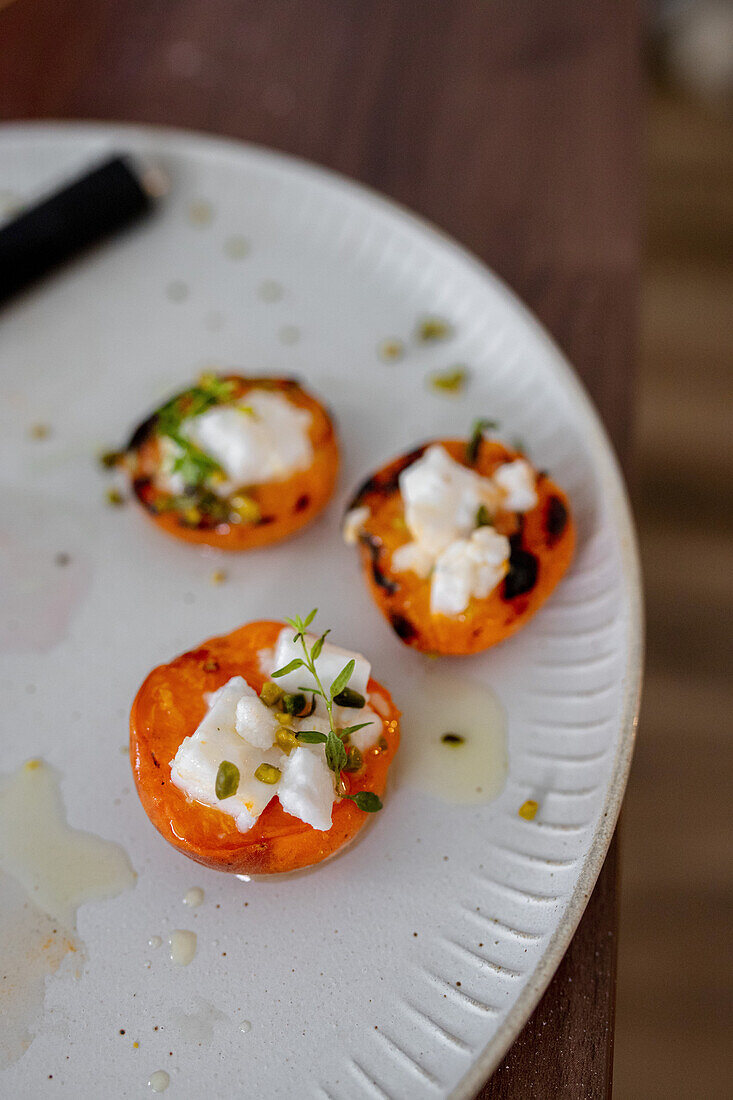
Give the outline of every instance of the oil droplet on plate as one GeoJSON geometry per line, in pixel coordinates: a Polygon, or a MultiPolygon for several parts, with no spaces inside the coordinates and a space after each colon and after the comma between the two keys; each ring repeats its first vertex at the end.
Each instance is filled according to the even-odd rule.
{"type": "Polygon", "coordinates": [[[261,300],[268,302],[275,302],[281,300],[284,294],[284,290],[281,284],[274,280],[264,280],[258,288],[258,295],[261,300]]]}
{"type": "Polygon", "coordinates": [[[159,1070],[152,1073],[148,1081],[148,1086],[153,1092],[160,1093],[164,1092],[169,1087],[170,1081],[170,1076],[165,1070],[159,1070]]]}
{"type": "Polygon", "coordinates": [[[181,280],[173,280],[166,286],[166,295],[168,299],[174,302],[181,302],[187,299],[189,295],[189,288],[187,284],[181,280]]]}
{"type": "Polygon", "coordinates": [[[213,208],[211,204],[205,200],[194,200],[189,206],[188,211],[188,219],[191,224],[201,227],[208,225],[212,222],[214,214],[213,208]]]}
{"type": "Polygon", "coordinates": [[[204,890],[199,887],[193,887],[187,891],[183,898],[183,904],[191,908],[195,908],[201,905],[204,900],[204,890]]]}
{"type": "Polygon", "coordinates": [[[158,935],[154,935],[149,938],[148,942],[148,946],[152,948],[159,948],[162,944],[162,938],[158,935]]]}
{"type": "Polygon", "coordinates": [[[252,1028],[251,1022],[245,1019],[240,1025],[239,1029],[241,1033],[246,1034],[250,1032],[252,1028]]]}
{"type": "Polygon", "coordinates": [[[294,325],[286,325],[281,327],[278,333],[278,337],[281,343],[287,346],[291,346],[299,341],[301,334],[300,329],[294,325]]]}
{"type": "Polygon", "coordinates": [[[213,1042],[215,1024],[228,1019],[226,1015],[213,1004],[202,998],[197,998],[197,1006],[192,1012],[174,1014],[171,1022],[173,1027],[178,1033],[179,1041],[185,1045],[190,1047],[195,1045],[204,1046],[213,1042]]]}
{"type": "Polygon", "coordinates": [[[243,237],[239,235],[232,235],[225,240],[224,248],[225,254],[232,259],[240,259],[245,257],[250,251],[250,246],[248,241],[243,237]]]}
{"type": "Polygon", "coordinates": [[[506,743],[506,717],[502,706],[491,688],[472,679],[432,667],[410,679],[407,699],[403,699],[402,742],[396,761],[399,780],[407,786],[414,787],[436,796],[447,802],[466,804],[486,803],[494,799],[504,787],[508,766],[506,743]]]}
{"type": "Polygon", "coordinates": [[[31,760],[0,784],[0,927],[0,971],[6,977],[3,986],[3,1026],[0,1030],[0,1068],[13,1062],[29,1047],[43,1005],[46,977],[57,971],[68,955],[76,955],[78,969],[85,951],[76,934],[76,910],[84,902],[111,898],[135,884],[136,876],[124,851],[118,844],[67,826],[57,773],[42,760],[31,760]]]}
{"type": "Polygon", "coordinates": [[[186,930],[173,930],[168,937],[168,943],[170,950],[170,957],[172,962],[177,965],[184,966],[189,965],[195,956],[197,947],[197,937],[194,932],[186,930]]]}

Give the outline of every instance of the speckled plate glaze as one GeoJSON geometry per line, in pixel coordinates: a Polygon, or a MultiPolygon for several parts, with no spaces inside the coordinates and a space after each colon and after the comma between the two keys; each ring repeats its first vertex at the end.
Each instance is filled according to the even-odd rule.
{"type": "Polygon", "coordinates": [[[316,168],[257,148],[153,129],[54,124],[0,129],[2,201],[26,201],[111,150],[125,149],[160,162],[170,174],[172,189],[159,214],[12,304],[1,316],[4,381],[0,432],[3,521],[12,520],[16,575],[3,577],[2,678],[5,719],[3,769],[12,770],[30,755],[42,755],[60,770],[69,823],[123,843],[139,875],[135,889],[107,902],[83,905],[77,921],[88,957],[81,980],[59,973],[47,983],[45,1016],[29,1049],[0,1079],[3,1096],[141,1096],[154,1070],[170,1073],[170,1097],[470,1097],[518,1034],[563,955],[598,874],[618,813],[631,757],[641,674],[641,610],[637,555],[625,492],[604,432],[578,380],[548,336],[493,274],[441,234],[374,194],[316,168]],[[314,873],[279,881],[245,883],[196,867],[161,841],[138,804],[124,753],[130,702],[148,669],[201,640],[257,617],[280,617],[318,605],[336,640],[370,655],[375,673],[404,707],[417,655],[401,647],[370,602],[353,554],[338,539],[341,509],[364,474],[417,441],[465,432],[476,415],[494,416],[568,492],[579,520],[579,548],[570,574],[528,629],[495,650],[449,666],[493,686],[508,714],[509,775],[503,792],[492,804],[456,807],[399,784],[360,844],[314,873]],[[345,458],[336,501],[300,538],[270,550],[227,559],[166,540],[133,507],[109,508],[95,453],[120,443],[145,412],[208,365],[301,376],[328,401],[338,419],[345,458]],[[199,948],[192,964],[177,968],[148,939],[176,928],[196,930],[199,948]],[[439,397],[425,383],[431,371],[461,363],[472,371],[465,394],[439,397]],[[425,313],[447,317],[456,328],[451,341],[420,348],[411,339],[416,323],[425,313]],[[389,336],[405,339],[408,353],[397,363],[382,362],[376,347],[389,336]],[[190,887],[204,887],[205,902],[193,911],[181,903],[190,887]],[[541,803],[533,822],[516,813],[527,797],[541,803]],[[48,439],[30,439],[29,425],[49,423],[48,439]],[[213,586],[211,574],[227,570],[227,582],[213,586]],[[59,551],[71,557],[62,570],[53,560],[59,551]]]}

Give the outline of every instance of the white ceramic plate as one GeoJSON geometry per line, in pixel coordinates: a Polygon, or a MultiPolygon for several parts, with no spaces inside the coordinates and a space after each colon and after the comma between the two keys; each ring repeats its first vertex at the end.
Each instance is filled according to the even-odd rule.
{"type": "Polygon", "coordinates": [[[136,888],[110,901],[82,906],[77,923],[89,957],[80,981],[61,973],[48,982],[45,1013],[29,1050],[4,1074],[3,1095],[37,1098],[53,1073],[54,1096],[142,1096],[151,1071],[169,1071],[171,1097],[469,1097],[497,1064],[541,996],[575,929],[613,833],[631,756],[641,672],[640,590],[635,543],[624,489],[605,435],[583,389],[554,344],[499,280],[451,241],[383,199],[322,170],[260,149],[168,131],[79,125],[6,126],[0,133],[0,177],[6,200],[26,200],[116,148],[155,158],[169,170],[173,189],[160,214],[28,294],[1,315],[3,523],[10,517],[38,582],[22,598],[23,632],[3,626],[4,770],[40,754],[59,768],[70,823],[123,843],[139,876],[136,888]],[[375,673],[402,703],[418,656],[402,647],[377,613],[338,531],[342,508],[355,484],[386,459],[429,437],[465,433],[476,415],[494,416],[569,493],[578,520],[579,546],[571,572],[530,626],[499,648],[460,664],[461,673],[492,685],[508,713],[509,776],[502,794],[491,805],[451,806],[399,784],[361,844],[319,871],[283,882],[247,883],[199,868],[177,854],[155,834],[137,800],[124,754],[130,701],[149,669],[191,645],[257,617],[280,617],[317,606],[338,641],[370,655],[375,673]],[[133,508],[106,508],[97,450],[120,443],[142,415],[208,365],[303,376],[336,410],[345,462],[335,503],[301,538],[271,550],[226,560],[227,583],[214,587],[210,579],[221,558],[165,539],[133,508]],[[199,946],[195,962],[181,969],[147,946],[149,936],[177,927],[196,929],[199,946]],[[441,399],[424,384],[431,369],[466,363],[473,373],[465,396],[441,399]],[[427,313],[448,317],[456,328],[452,341],[418,350],[409,340],[417,318],[427,313]],[[404,336],[410,352],[399,364],[384,364],[375,352],[380,339],[404,336]],[[49,555],[69,552],[61,600],[49,555]],[[192,884],[205,888],[205,903],[192,913],[180,901],[192,884]],[[523,821],[516,810],[528,796],[541,802],[535,821],[523,821]],[[27,428],[38,421],[53,425],[47,441],[30,440],[27,428]],[[199,1020],[199,1032],[183,1026],[181,1012],[199,1020]]]}

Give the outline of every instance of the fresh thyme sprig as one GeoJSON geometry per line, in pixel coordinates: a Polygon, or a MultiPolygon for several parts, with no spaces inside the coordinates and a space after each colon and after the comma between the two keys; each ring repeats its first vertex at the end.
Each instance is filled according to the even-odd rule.
{"type": "MultiPolygon", "coordinates": [[[[301,642],[304,658],[295,658],[285,666],[271,673],[273,680],[304,666],[310,672],[316,684],[316,689],[299,687],[299,691],[313,692],[324,700],[329,722],[329,731],[326,735],[318,731],[299,731],[296,738],[306,744],[323,743],[327,765],[341,782],[341,773],[347,765],[347,754],[343,739],[371,723],[363,723],[341,729],[340,734],[336,731],[333,715],[333,699],[342,692],[347,685],[354,671],[355,662],[352,658],[338,674],[326,692],[316,669],[316,662],[321,653],[330,630],[326,630],[309,648],[306,639],[307,628],[311,625],[317,613],[315,608],[304,619],[299,616],[285,620],[295,631],[293,642],[301,642]]],[[[372,813],[382,809],[382,802],[374,792],[362,791],[354,795],[341,796],[353,801],[364,812],[372,813]]]]}
{"type": "Polygon", "coordinates": [[[471,437],[466,448],[466,457],[468,462],[472,465],[476,462],[483,437],[485,432],[497,429],[499,424],[496,421],[488,419],[479,419],[474,422],[471,437]]]}
{"type": "Polygon", "coordinates": [[[201,414],[215,405],[229,402],[236,392],[237,384],[234,380],[221,379],[212,374],[201,374],[197,385],[172,399],[160,408],[156,416],[156,429],[159,434],[168,437],[175,442],[182,453],[175,458],[173,470],[181,473],[185,484],[197,487],[204,485],[213,474],[224,475],[220,464],[182,435],[180,430],[183,421],[201,414]]]}

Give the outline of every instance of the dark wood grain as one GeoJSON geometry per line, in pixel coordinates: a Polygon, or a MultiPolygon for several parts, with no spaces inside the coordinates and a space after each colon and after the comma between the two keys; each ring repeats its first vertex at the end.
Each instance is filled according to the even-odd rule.
{"type": "MultiPolygon", "coordinates": [[[[533,308],[571,358],[600,408],[623,461],[627,458],[636,338],[638,235],[638,104],[637,10],[632,0],[282,0],[21,0],[0,14],[0,118],[85,117],[164,123],[241,137],[313,159],[378,188],[433,220],[488,261],[533,308]]],[[[601,1097],[610,1095],[616,931],[616,848],[607,861],[578,932],[546,996],[482,1097],[601,1097]]]]}

